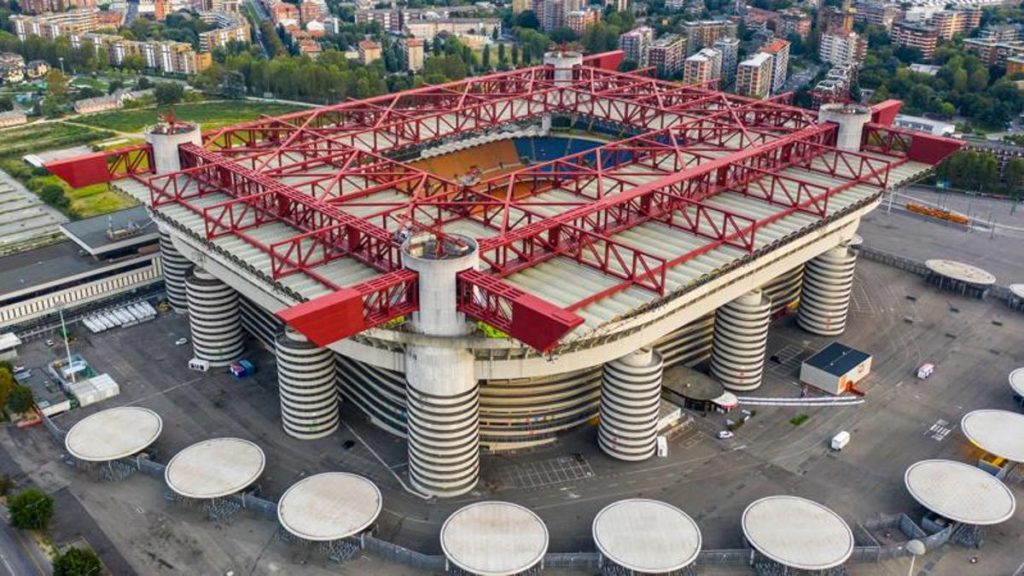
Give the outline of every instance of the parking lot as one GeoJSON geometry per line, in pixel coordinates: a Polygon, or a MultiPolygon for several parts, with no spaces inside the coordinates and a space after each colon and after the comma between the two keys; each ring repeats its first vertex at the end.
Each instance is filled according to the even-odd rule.
{"type": "MultiPolygon", "coordinates": [[[[111,373],[121,386],[121,396],[56,418],[64,429],[94,411],[119,405],[142,405],[162,414],[165,429],[155,446],[157,460],[165,462],[177,451],[200,439],[232,435],[256,441],[267,452],[267,468],[258,485],[263,496],[276,501],[288,486],[307,475],[336,469],[364,474],[380,485],[385,499],[378,536],[424,552],[439,553],[439,527],[451,512],[470,501],[497,498],[524,504],[537,512],[549,526],[552,551],[591,551],[590,524],[597,511],[614,500],[637,496],[663,499],[686,510],[701,524],[705,548],[741,548],[740,515],[749,502],[769,494],[797,494],[828,504],[852,524],[883,514],[905,512],[917,518],[921,512],[902,486],[903,471],[914,461],[938,456],[971,462],[977,455],[956,428],[962,414],[979,407],[1014,408],[1005,375],[1023,362],[1024,317],[993,301],[973,301],[937,291],[921,279],[872,262],[861,261],[848,331],[840,341],[874,355],[873,375],[860,387],[867,392],[863,405],[833,407],[751,407],[752,418],[727,441],[713,437],[725,427],[726,415],[694,416],[692,425],[671,437],[669,456],[640,463],[615,462],[597,449],[595,427],[582,428],[543,448],[482,456],[482,481],[475,492],[453,500],[427,501],[404,490],[405,442],[371,426],[351,406],[343,405],[344,426],[328,439],[304,442],[286,437],[280,427],[272,356],[255,348],[249,357],[260,368],[256,375],[239,381],[224,372],[196,373],[186,369],[190,348],[173,344],[188,333],[185,320],[171,315],[137,326],[93,335],[82,329],[74,346],[100,372],[111,373]],[[828,440],[841,429],[851,432],[851,444],[839,454],[829,450],[828,440]],[[935,377],[919,382],[913,372],[923,361],[937,365],[935,377]],[[800,426],[790,423],[800,413],[809,416],[800,426]]],[[[71,488],[134,567],[158,570],[164,562],[202,574],[250,566],[258,573],[274,573],[283,561],[317,562],[315,555],[274,540],[272,524],[241,513],[229,522],[209,523],[196,512],[178,509],[162,500],[159,482],[138,476],[118,485],[91,482],[59,463],[58,453],[43,429],[2,436],[22,464],[45,474],[44,481],[71,488]]],[[[798,362],[830,341],[806,334],[786,317],[772,326],[765,383],[756,396],[799,396],[798,362]]],[[[985,568],[945,571],[940,561],[929,574],[1011,574],[1020,562],[1016,552],[1024,543],[1024,520],[1016,519],[986,532],[985,568]]],[[[21,361],[37,366],[58,352],[36,340],[28,345],[21,361]]],[[[381,574],[400,574],[403,568],[378,563],[371,568],[381,574]]]]}

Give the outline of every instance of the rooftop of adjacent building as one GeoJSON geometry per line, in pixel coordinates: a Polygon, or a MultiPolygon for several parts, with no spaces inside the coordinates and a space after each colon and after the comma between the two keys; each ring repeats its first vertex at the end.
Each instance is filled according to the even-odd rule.
{"type": "Polygon", "coordinates": [[[868,354],[840,343],[834,342],[806,360],[806,364],[835,376],[840,377],[846,374],[851,370],[872,357],[868,354]]]}

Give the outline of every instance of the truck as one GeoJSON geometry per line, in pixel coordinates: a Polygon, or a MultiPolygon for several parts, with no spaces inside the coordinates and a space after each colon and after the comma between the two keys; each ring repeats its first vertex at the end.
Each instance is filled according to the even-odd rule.
{"type": "Polygon", "coordinates": [[[848,431],[839,431],[831,440],[830,446],[833,451],[840,451],[849,444],[851,437],[848,431]]]}
{"type": "Polygon", "coordinates": [[[191,358],[188,363],[188,369],[201,372],[206,372],[210,369],[210,365],[208,361],[196,358],[191,358]]]}
{"type": "Polygon", "coordinates": [[[236,362],[234,362],[229,366],[229,370],[232,375],[239,379],[244,378],[253,374],[256,372],[255,365],[248,360],[244,359],[241,359],[236,362]]]}

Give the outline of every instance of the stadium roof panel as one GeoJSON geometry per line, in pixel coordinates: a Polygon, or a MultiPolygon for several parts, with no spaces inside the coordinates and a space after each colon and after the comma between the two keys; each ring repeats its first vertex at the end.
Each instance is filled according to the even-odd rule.
{"type": "Polygon", "coordinates": [[[667,573],[682,569],[693,563],[701,549],[701,534],[696,522],[683,511],[666,503],[647,499],[629,499],[613,503],[601,510],[594,519],[592,530],[596,546],[607,559],[624,568],[642,573],[667,573]]]}
{"type": "MultiPolygon", "coordinates": [[[[203,146],[181,146],[182,172],[151,177],[145,146],[108,154],[106,170],[122,189],[151,205],[157,216],[182,225],[198,239],[224,249],[269,281],[290,290],[296,303],[328,297],[301,313],[323,314],[357,300],[364,311],[363,323],[337,323],[327,332],[306,335],[322,346],[413,311],[416,274],[402,270],[397,239],[403,232],[464,233],[480,240],[482,269],[459,275],[461,310],[545,351],[565,336],[583,337],[604,325],[639,312],[813,230],[821,223],[870,206],[883,191],[918,177],[962,143],[869,123],[861,151],[835,149],[836,126],[816,123],[813,113],[775,100],[762,101],[585,65],[576,67],[572,81],[556,80],[551,66],[537,66],[243,123],[205,134],[203,146]],[[474,180],[442,177],[393,158],[415,156],[417,150],[533,123],[554,114],[564,114],[627,135],[591,149],[474,180]],[[534,277],[575,270],[593,290],[540,289],[534,277]],[[529,334],[546,333],[545,341],[530,341],[529,334]],[[540,319],[551,327],[534,330],[540,319]]],[[[50,167],[63,174],[68,165],[50,167]]]]}
{"type": "Polygon", "coordinates": [[[1007,521],[1015,512],[1015,499],[1013,494],[1003,482],[989,473],[969,464],[946,460],[924,460],[911,465],[905,473],[905,483],[909,492],[922,506],[948,519],[972,525],[991,525],[1007,521]]]}
{"type": "Polygon", "coordinates": [[[841,565],[851,556],[854,548],[854,537],[847,523],[833,511],[817,502],[794,496],[770,496],[751,503],[743,513],[741,526],[750,545],[766,557],[785,566],[802,570],[824,570],[841,565]]]}

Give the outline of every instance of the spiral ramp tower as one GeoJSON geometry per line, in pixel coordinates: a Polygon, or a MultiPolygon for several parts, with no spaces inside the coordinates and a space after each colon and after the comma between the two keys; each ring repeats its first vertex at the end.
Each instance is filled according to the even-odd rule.
{"type": "Polygon", "coordinates": [[[651,348],[645,348],[605,364],[600,409],[599,444],[604,452],[614,458],[630,461],[639,461],[651,457],[656,449],[657,424],[660,404],[663,363],[661,356],[651,348]]]}
{"type": "Polygon", "coordinates": [[[799,325],[808,332],[822,336],[836,336],[842,334],[845,329],[855,271],[856,256],[847,246],[843,245],[832,249],[806,263],[797,320],[799,325]]]}
{"type": "Polygon", "coordinates": [[[339,427],[340,421],[336,375],[336,366],[333,352],[326,348],[318,347],[303,336],[288,329],[276,342],[276,354],[282,427],[289,436],[306,440],[320,438],[331,434],[339,427]]]}
{"type": "Polygon", "coordinates": [[[174,311],[179,314],[184,314],[188,312],[188,306],[185,279],[193,264],[174,247],[169,231],[161,227],[159,231],[159,248],[165,282],[165,289],[169,303],[174,311]]]}
{"type": "Polygon", "coordinates": [[[711,374],[728,389],[736,391],[749,391],[759,387],[762,380],[771,308],[769,299],[759,290],[754,290],[717,309],[712,350],[711,374]]]}
{"type": "Polygon", "coordinates": [[[235,290],[204,270],[195,267],[185,280],[190,328],[195,359],[207,361],[212,366],[225,366],[240,358],[244,351],[243,334],[240,315],[239,296],[235,290]]]}

